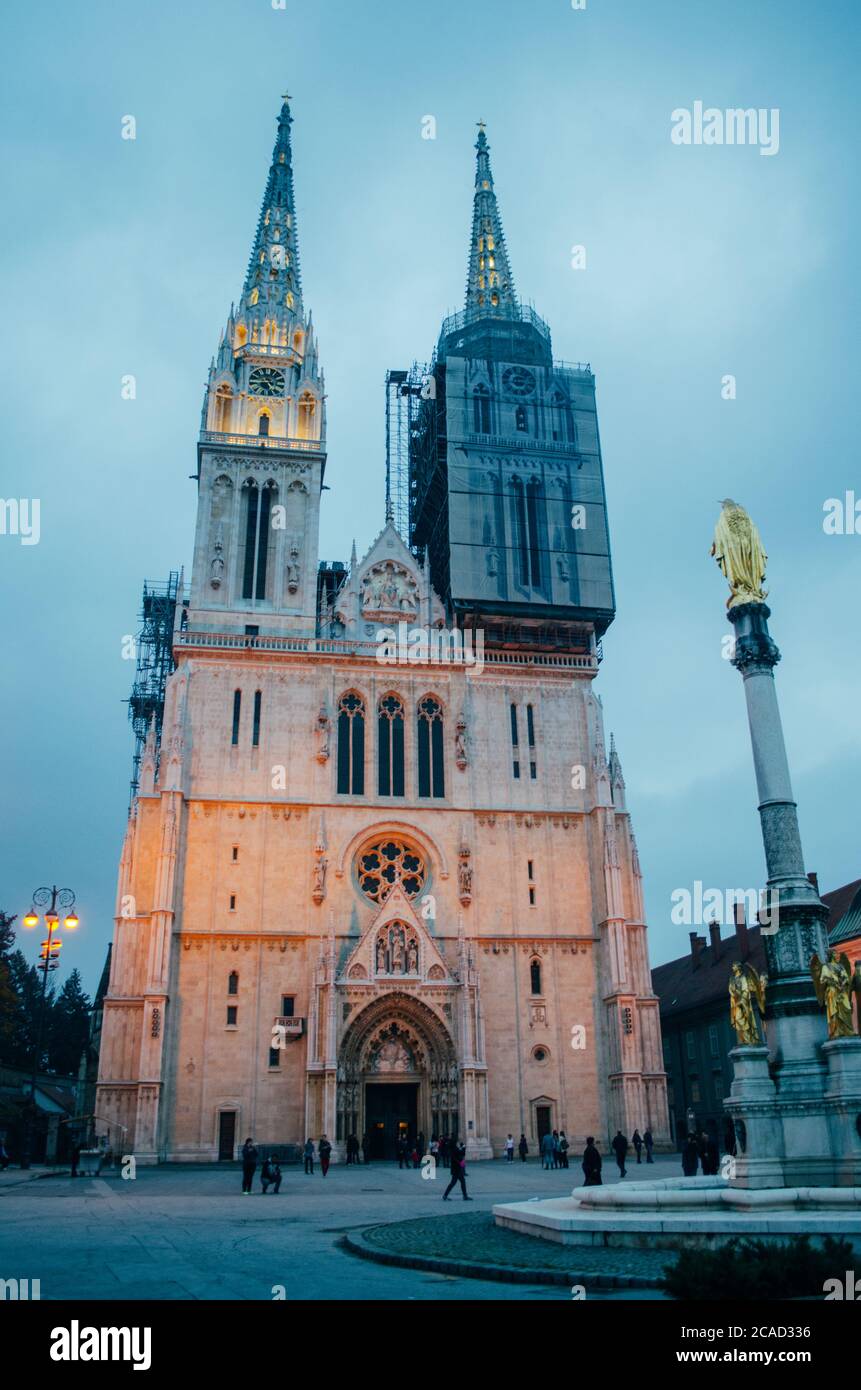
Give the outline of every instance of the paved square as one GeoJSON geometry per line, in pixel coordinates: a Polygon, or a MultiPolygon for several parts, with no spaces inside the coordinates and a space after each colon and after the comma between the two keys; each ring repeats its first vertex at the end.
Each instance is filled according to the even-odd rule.
{"type": "MultiPolygon", "coordinates": [[[[578,1169],[543,1172],[536,1161],[523,1165],[495,1161],[471,1166],[468,1176],[471,1204],[454,1195],[446,1205],[441,1200],[448,1174],[426,1181],[419,1170],[399,1170],[396,1165],[340,1166],[307,1177],[298,1167],[285,1168],[281,1193],[262,1195],[257,1171],[252,1197],[242,1197],[240,1172],[235,1168],[138,1168],[136,1179],[48,1177],[6,1188],[0,1196],[0,1278],[40,1278],[42,1299],[174,1299],[272,1300],[279,1285],[287,1300],[571,1299],[565,1286],[511,1284],[389,1267],[361,1260],[339,1247],[344,1233],[387,1222],[489,1210],[495,1203],[566,1195],[583,1180],[578,1169]]],[[[675,1155],[639,1172],[663,1178],[679,1170],[675,1155]]]]}

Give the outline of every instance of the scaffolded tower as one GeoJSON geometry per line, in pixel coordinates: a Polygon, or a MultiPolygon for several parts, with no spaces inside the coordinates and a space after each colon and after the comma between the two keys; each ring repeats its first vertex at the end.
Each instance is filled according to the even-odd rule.
{"type": "Polygon", "coordinates": [[[423,398],[434,391],[433,378],[427,367],[414,362],[410,370],[390,369],[386,375],[386,520],[392,522],[407,545],[411,545],[411,514],[410,453],[423,398]]]}
{"type": "Polygon", "coordinates": [[[135,740],[130,796],[132,802],[138,790],[140,763],[150,724],[155,720],[156,746],[160,743],[166,683],[175,666],[172,652],[176,607],[179,597],[180,577],[178,572],[171,572],[169,580],[158,584],[144,584],[140,618],[142,625],[136,641],[136,665],[135,678],[128,704],[135,740]]]}

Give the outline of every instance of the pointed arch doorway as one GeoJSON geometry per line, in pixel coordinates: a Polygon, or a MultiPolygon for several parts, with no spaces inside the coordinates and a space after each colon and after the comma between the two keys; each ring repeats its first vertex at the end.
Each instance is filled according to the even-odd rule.
{"type": "Polygon", "coordinates": [[[360,1139],[367,1135],[372,1159],[394,1159],[400,1136],[413,1143],[420,1132],[427,1144],[433,1134],[458,1134],[460,1110],[457,1056],[452,1039],[445,1024],[430,1007],[414,997],[394,991],[378,997],[356,1015],[344,1035],[339,1053],[337,1131],[340,1142],[353,1133],[360,1139]]]}

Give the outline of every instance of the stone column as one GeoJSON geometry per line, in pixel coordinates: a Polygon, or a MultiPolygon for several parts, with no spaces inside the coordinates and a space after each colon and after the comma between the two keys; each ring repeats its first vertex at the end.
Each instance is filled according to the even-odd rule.
{"type": "Polygon", "coordinates": [[[830,1182],[830,1145],[822,1105],[825,1083],[825,1063],[818,1048],[826,1036],[826,1022],[816,999],[809,963],[814,952],[823,960],[827,953],[826,909],[806,874],[773,674],[780,654],[768,631],[769,608],[763,602],[749,602],[728,609],[736,637],[733,664],[743,677],[759,802],[760,821],[766,861],[769,905],[760,915],[769,981],[765,1025],[770,1067],[783,1126],[784,1180],[788,1186],[830,1182]],[[810,1113],[811,1103],[819,1114],[810,1113]]]}

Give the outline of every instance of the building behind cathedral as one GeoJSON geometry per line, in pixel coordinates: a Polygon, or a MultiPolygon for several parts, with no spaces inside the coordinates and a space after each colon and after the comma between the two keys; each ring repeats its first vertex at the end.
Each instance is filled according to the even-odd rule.
{"type": "Polygon", "coordinates": [[[390,1154],[399,1135],[459,1134],[472,1158],[489,1158],[523,1130],[534,1153],[544,1130],[564,1128],[572,1143],[650,1127],[659,1147],[670,1138],[657,1002],[651,986],[641,877],[618,754],[605,741],[601,706],[592,687],[615,608],[593,374],[587,365],[553,362],[549,326],[517,298],[493,185],[486,131],[479,129],[465,310],[446,321],[419,390],[410,380],[409,528],[395,526],[392,510],[367,553],[346,566],[318,563],[319,512],[326,460],[326,401],[320,350],[300,282],[289,107],[285,100],[245,282],[210,369],[198,447],[198,511],[190,587],[171,590],[171,670],[164,695],[149,706],[120,866],[114,946],[103,1020],[97,1111],[141,1161],[231,1158],[247,1134],[265,1145],[329,1136],[340,1159],[348,1135],[366,1136],[375,1156],[390,1154]]]}

